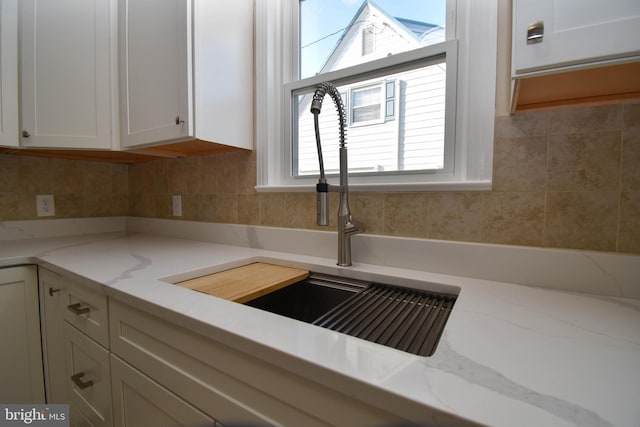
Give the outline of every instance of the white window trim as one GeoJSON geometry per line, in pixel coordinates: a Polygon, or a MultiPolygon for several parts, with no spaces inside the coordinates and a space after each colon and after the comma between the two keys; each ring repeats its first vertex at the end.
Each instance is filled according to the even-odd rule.
{"type": "MultiPolygon", "coordinates": [[[[497,46],[497,0],[457,0],[457,18],[449,14],[445,31],[456,31],[457,45],[453,48],[458,56],[457,66],[458,82],[456,91],[455,156],[456,169],[452,173],[415,175],[409,174],[394,175],[405,178],[404,182],[393,181],[387,176],[350,177],[350,186],[353,191],[490,190],[493,156],[493,134],[495,114],[496,62],[497,46]],[[456,21],[469,24],[455,26],[456,21]],[[405,177],[411,177],[408,183],[405,177]]],[[[297,40],[290,35],[297,34],[298,0],[256,0],[256,89],[257,191],[315,191],[315,179],[296,179],[296,184],[289,179],[290,163],[289,124],[286,119],[285,109],[290,107],[290,91],[295,88],[295,65],[298,59],[297,40]]],[[[338,77],[341,70],[318,76],[318,82],[338,77]]]]}

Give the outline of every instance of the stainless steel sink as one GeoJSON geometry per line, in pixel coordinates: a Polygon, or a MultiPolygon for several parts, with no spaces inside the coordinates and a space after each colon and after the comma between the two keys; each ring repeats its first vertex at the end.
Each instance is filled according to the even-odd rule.
{"type": "Polygon", "coordinates": [[[373,283],[316,274],[311,274],[307,279],[245,303],[246,305],[350,335],[417,355],[430,356],[434,352],[447,320],[455,302],[456,296],[385,284],[373,283]]]}

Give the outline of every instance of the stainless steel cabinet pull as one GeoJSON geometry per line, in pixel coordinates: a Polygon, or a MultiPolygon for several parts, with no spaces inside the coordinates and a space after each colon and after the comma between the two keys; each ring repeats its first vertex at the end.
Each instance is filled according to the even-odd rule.
{"type": "Polygon", "coordinates": [[[67,309],[77,315],[86,314],[90,312],[90,307],[81,307],[81,303],[76,303],[67,306],[67,309]]]}
{"type": "Polygon", "coordinates": [[[527,29],[527,44],[534,44],[543,42],[544,32],[544,21],[537,21],[530,24],[527,29]]]}
{"type": "Polygon", "coordinates": [[[22,137],[27,138],[29,138],[30,137],[30,133],[28,131],[24,130],[22,132],[22,137]]]}
{"type": "Polygon", "coordinates": [[[61,289],[49,288],[49,292],[48,290],[50,296],[54,296],[55,293],[60,292],[61,289]]]}
{"type": "Polygon", "coordinates": [[[91,380],[87,381],[83,381],[82,378],[84,376],[84,372],[80,372],[71,376],[72,381],[78,388],[82,390],[92,386],[93,385],[93,381],[91,380]]]}
{"type": "Polygon", "coordinates": [[[178,125],[180,125],[184,123],[184,120],[181,120],[179,116],[176,116],[175,120],[175,124],[178,125]]]}

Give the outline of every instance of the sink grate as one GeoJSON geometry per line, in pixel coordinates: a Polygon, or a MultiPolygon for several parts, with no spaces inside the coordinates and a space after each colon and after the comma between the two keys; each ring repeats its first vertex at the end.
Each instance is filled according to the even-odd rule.
{"type": "Polygon", "coordinates": [[[419,290],[374,283],[314,321],[313,324],[407,352],[423,356],[429,356],[433,354],[455,301],[456,296],[437,294],[419,290]]]}

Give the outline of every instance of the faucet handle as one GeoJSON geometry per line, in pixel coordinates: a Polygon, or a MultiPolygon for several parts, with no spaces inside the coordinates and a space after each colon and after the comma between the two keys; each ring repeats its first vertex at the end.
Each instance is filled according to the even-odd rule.
{"type": "Polygon", "coordinates": [[[317,217],[316,221],[319,226],[329,226],[329,186],[325,178],[320,178],[316,186],[317,196],[317,217]]]}

